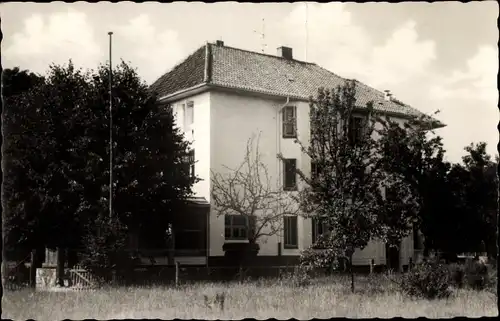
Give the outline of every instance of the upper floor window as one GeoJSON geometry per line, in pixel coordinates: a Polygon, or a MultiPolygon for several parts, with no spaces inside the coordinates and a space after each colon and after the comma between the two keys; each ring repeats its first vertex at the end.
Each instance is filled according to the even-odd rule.
{"type": "MultiPolygon", "coordinates": [[[[311,223],[312,221],[312,243],[313,245],[318,242],[320,236],[323,235],[327,235],[331,232],[327,223],[321,221],[315,218],[312,218],[311,223]]],[[[322,247],[320,246],[315,246],[318,247],[322,247]]]]}
{"type": "Polygon", "coordinates": [[[188,174],[193,177],[195,176],[195,154],[194,149],[193,149],[189,151],[187,155],[185,155],[183,162],[184,162],[185,170],[186,173],[190,173],[188,174]]]}
{"type": "Polygon", "coordinates": [[[186,107],[186,125],[188,126],[194,123],[194,103],[191,101],[185,105],[186,107]]]}
{"type": "Polygon", "coordinates": [[[296,128],[297,126],[296,107],[294,106],[287,106],[283,108],[282,115],[283,115],[282,124],[283,138],[296,138],[297,136],[296,128]]]}
{"type": "Polygon", "coordinates": [[[289,190],[287,191],[295,190],[297,189],[296,178],[297,173],[296,172],[296,159],[284,159],[283,162],[283,168],[284,174],[283,172],[284,184],[284,190],[289,190]]]}
{"type": "Polygon", "coordinates": [[[358,144],[361,140],[363,135],[364,117],[360,116],[352,116],[349,121],[348,137],[351,144],[358,144]]]}
{"type": "Polygon", "coordinates": [[[318,175],[318,167],[316,162],[313,161],[312,160],[310,165],[311,167],[310,177],[312,181],[313,180],[317,179],[318,175]]]}
{"type": "Polygon", "coordinates": [[[299,248],[298,247],[298,233],[297,216],[284,216],[284,248],[293,249],[299,248]]]}

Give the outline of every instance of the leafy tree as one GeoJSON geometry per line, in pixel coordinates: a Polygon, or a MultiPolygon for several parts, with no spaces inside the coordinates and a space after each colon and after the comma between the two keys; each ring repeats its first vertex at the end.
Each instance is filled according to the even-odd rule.
{"type": "MultiPolygon", "coordinates": [[[[148,246],[158,246],[158,242],[164,242],[164,233],[169,223],[175,223],[174,213],[182,212],[187,204],[186,200],[192,193],[192,185],[199,180],[188,172],[191,160],[189,160],[190,143],[185,141],[183,135],[175,124],[173,112],[170,106],[163,106],[158,103],[156,95],[150,93],[148,87],[138,76],[134,69],[123,62],[113,71],[113,174],[114,188],[113,193],[114,215],[119,216],[127,227],[136,229],[148,238],[144,239],[148,246]]],[[[102,66],[92,75],[95,101],[91,104],[96,107],[109,105],[108,83],[109,71],[106,66],[102,66]]],[[[100,150],[100,158],[109,159],[107,146],[100,150]]],[[[108,184],[103,184],[105,193],[104,197],[107,203],[109,193],[108,184]]],[[[102,176],[109,181],[109,165],[102,176]]],[[[106,126],[108,127],[108,119],[106,115],[106,126]]],[[[94,151],[93,147],[88,149],[94,151]]]]}
{"type": "MultiPolygon", "coordinates": [[[[53,248],[75,248],[86,247],[86,253],[99,253],[88,248],[101,242],[90,242],[88,235],[94,225],[109,219],[109,112],[108,69],[101,65],[97,71],[83,72],[74,68],[71,62],[66,66],[51,66],[45,82],[32,90],[12,97],[8,102],[8,110],[5,115],[6,141],[4,148],[5,164],[9,184],[4,187],[4,201],[9,212],[6,222],[8,238],[18,246],[30,248],[37,244],[53,248]]],[[[133,231],[155,229],[149,234],[148,243],[163,238],[166,224],[173,221],[173,213],[182,208],[196,178],[187,174],[189,163],[186,159],[189,146],[175,125],[171,109],[167,106],[161,106],[132,68],[123,62],[114,72],[113,91],[113,186],[114,209],[111,217],[116,226],[124,226],[133,231]]],[[[116,237],[116,231],[111,231],[109,237],[116,237]]],[[[102,227],[100,237],[107,230],[102,227]]]]}
{"type": "MultiPolygon", "coordinates": [[[[2,77],[2,115],[4,110],[4,104],[8,103],[12,97],[28,91],[40,85],[44,82],[44,78],[26,70],[21,71],[19,67],[16,67],[11,69],[1,69],[2,77]]],[[[7,121],[10,114],[7,109],[4,117],[3,126],[7,131],[8,125],[7,121]]],[[[6,238],[4,238],[4,246],[9,245],[6,238]]],[[[3,139],[0,139],[0,147],[3,143],[3,139]]],[[[0,177],[0,184],[1,184],[4,176],[0,177]]],[[[16,183],[8,180],[7,184],[16,183]]],[[[1,158],[2,160],[4,152],[2,153],[1,158]]],[[[7,248],[8,252],[11,249],[7,248]]],[[[21,252],[26,252],[21,249],[21,252]]],[[[3,138],[3,130],[2,132],[2,138],[3,138]]],[[[3,236],[6,236],[5,232],[3,236]]],[[[26,256],[26,253],[23,254],[26,256]]]]}
{"type": "MultiPolygon", "coordinates": [[[[397,219],[397,224],[412,224],[415,232],[420,228],[425,236],[425,252],[437,248],[436,240],[444,236],[440,222],[443,212],[449,212],[453,203],[452,194],[450,194],[447,176],[451,165],[444,161],[444,151],[441,137],[433,135],[428,126],[429,122],[428,116],[423,115],[406,121],[402,126],[397,122],[390,119],[381,120],[382,128],[377,132],[380,136],[377,147],[380,157],[378,161],[381,169],[389,176],[397,177],[398,184],[403,184],[392,189],[396,191],[396,195],[387,200],[387,210],[393,208],[398,212],[407,214],[400,216],[388,215],[387,218],[397,219]]],[[[397,229],[389,230],[388,240],[393,244],[400,241],[402,235],[390,235],[398,231],[397,229]]]]}
{"type": "Polygon", "coordinates": [[[328,254],[328,259],[332,261],[339,257],[348,258],[351,274],[351,288],[354,292],[354,276],[352,268],[352,257],[357,248],[363,249],[373,239],[383,237],[385,229],[379,216],[382,194],[381,188],[382,176],[377,167],[376,147],[373,133],[377,119],[371,102],[363,109],[356,108],[356,93],[355,82],[349,82],[343,86],[331,91],[320,89],[316,99],[310,103],[310,141],[307,145],[297,140],[304,152],[315,166],[312,177],[299,173],[306,185],[299,193],[298,200],[306,217],[313,217],[319,224],[326,223],[333,232],[323,236],[318,243],[329,250],[320,255],[328,254]],[[359,123],[353,116],[363,116],[359,123]]]}
{"type": "Polygon", "coordinates": [[[11,68],[13,69],[8,68],[2,70],[2,95],[5,99],[28,91],[44,82],[44,77],[36,74],[27,70],[22,70],[18,67],[11,68]]]}
{"type": "Polygon", "coordinates": [[[469,239],[469,246],[475,249],[473,252],[486,251],[490,257],[496,258],[497,220],[498,194],[498,180],[496,174],[496,170],[497,164],[491,160],[491,156],[486,153],[486,143],[482,142],[475,144],[471,144],[464,149],[469,153],[462,158],[464,164],[463,168],[466,172],[466,176],[461,183],[465,190],[466,200],[464,208],[467,213],[467,220],[464,225],[468,231],[469,239]]]}

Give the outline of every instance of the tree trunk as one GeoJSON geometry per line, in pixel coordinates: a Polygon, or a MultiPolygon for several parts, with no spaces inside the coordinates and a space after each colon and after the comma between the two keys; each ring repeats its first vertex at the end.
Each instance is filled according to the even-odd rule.
{"type": "Polygon", "coordinates": [[[31,288],[35,288],[36,284],[36,270],[38,263],[37,251],[36,249],[32,249],[31,254],[31,260],[29,278],[29,283],[31,288]]]}
{"type": "Polygon", "coordinates": [[[351,280],[351,290],[354,294],[355,289],[354,280],[353,262],[353,254],[352,252],[349,256],[349,265],[351,280]]]}
{"type": "Polygon", "coordinates": [[[57,251],[57,265],[56,269],[57,279],[57,284],[61,286],[64,286],[64,273],[65,257],[64,248],[58,246],[57,251]]]}

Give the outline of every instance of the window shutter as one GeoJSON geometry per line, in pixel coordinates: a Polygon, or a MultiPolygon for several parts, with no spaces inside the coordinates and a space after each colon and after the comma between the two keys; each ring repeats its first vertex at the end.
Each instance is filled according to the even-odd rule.
{"type": "Polygon", "coordinates": [[[285,138],[289,138],[296,137],[296,106],[287,106],[283,108],[282,113],[282,127],[283,137],[285,138]]]}

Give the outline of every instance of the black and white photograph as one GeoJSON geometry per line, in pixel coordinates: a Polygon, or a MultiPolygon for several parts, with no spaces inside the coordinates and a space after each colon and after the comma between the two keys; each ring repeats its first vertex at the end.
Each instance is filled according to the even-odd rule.
{"type": "Polygon", "coordinates": [[[0,5],[2,125],[1,158],[2,182],[2,318],[15,320],[112,319],[196,319],[205,320],[349,318],[437,318],[498,316],[497,280],[500,123],[498,84],[499,54],[498,1],[386,2],[291,2],[287,3],[203,2],[79,2],[58,2],[5,2],[0,5]]]}

